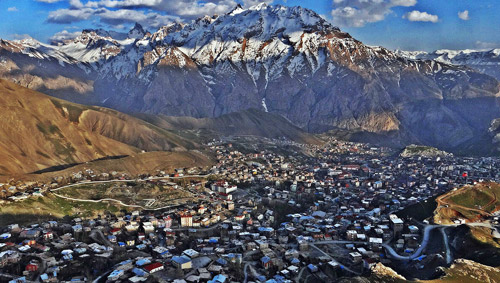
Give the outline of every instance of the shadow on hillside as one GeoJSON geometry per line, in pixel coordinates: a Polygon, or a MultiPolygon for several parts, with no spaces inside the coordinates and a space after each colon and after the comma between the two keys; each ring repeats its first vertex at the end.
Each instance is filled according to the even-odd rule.
{"type": "MultiPolygon", "coordinates": [[[[29,173],[32,174],[40,174],[59,171],[79,165],[84,163],[72,163],[70,164],[58,165],[49,167],[44,169],[29,173]]],[[[121,159],[129,156],[127,155],[120,155],[118,156],[110,156],[97,159],[86,162],[85,163],[95,162],[97,161],[110,160],[114,160],[121,159]]]]}
{"type": "Polygon", "coordinates": [[[43,214],[39,215],[35,214],[12,214],[8,213],[6,214],[0,213],[0,227],[3,227],[12,224],[26,225],[29,224],[39,224],[46,221],[53,220],[60,221],[61,219],[55,216],[47,214],[43,214]]]}

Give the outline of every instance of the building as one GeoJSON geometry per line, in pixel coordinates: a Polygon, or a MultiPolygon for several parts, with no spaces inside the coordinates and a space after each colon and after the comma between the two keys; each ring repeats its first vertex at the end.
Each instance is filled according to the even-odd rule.
{"type": "Polygon", "coordinates": [[[391,225],[395,234],[401,232],[403,230],[404,224],[403,220],[402,220],[399,218],[392,218],[391,221],[391,225]]]}
{"type": "Polygon", "coordinates": [[[144,269],[145,270],[149,273],[151,274],[160,271],[164,269],[163,263],[156,262],[145,266],[144,269]]]}
{"type": "Polygon", "coordinates": [[[193,225],[193,219],[192,215],[188,214],[184,214],[182,215],[181,216],[181,226],[184,227],[192,227],[193,225]]]}
{"type": "Polygon", "coordinates": [[[267,257],[269,256],[265,256],[261,258],[261,262],[262,266],[266,269],[268,269],[272,266],[272,262],[271,258],[267,257]]]}
{"type": "Polygon", "coordinates": [[[181,269],[191,269],[192,267],[192,262],[190,258],[186,256],[174,256],[172,259],[172,263],[176,268],[181,269]]]}

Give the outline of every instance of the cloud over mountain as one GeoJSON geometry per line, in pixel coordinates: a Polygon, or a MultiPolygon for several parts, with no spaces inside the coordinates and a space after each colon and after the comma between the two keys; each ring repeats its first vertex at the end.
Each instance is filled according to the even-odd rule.
{"type": "Polygon", "coordinates": [[[334,23],[341,26],[361,27],[369,23],[378,22],[384,20],[386,16],[392,13],[392,9],[396,7],[411,7],[417,4],[417,0],[333,0],[333,4],[334,8],[331,13],[334,23]]]}
{"type": "Polygon", "coordinates": [[[415,10],[413,11],[408,13],[403,16],[403,18],[413,22],[430,22],[435,23],[439,21],[439,17],[437,15],[433,15],[426,12],[422,12],[415,10]]]}

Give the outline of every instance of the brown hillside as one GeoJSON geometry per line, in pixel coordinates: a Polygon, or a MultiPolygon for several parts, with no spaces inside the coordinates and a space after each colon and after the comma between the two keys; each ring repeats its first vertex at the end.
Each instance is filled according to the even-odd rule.
{"type": "Polygon", "coordinates": [[[54,98],[0,79],[0,147],[0,175],[11,175],[28,173],[54,166],[85,162],[111,156],[130,155],[135,154],[143,150],[182,150],[195,147],[195,145],[173,134],[135,118],[108,109],[82,106],[54,98]]]}
{"type": "Polygon", "coordinates": [[[254,109],[249,109],[227,114],[212,118],[177,117],[160,115],[156,116],[143,114],[138,114],[139,117],[163,129],[180,131],[191,130],[196,130],[205,131],[213,135],[207,135],[212,138],[219,136],[245,136],[249,135],[270,138],[285,138],[299,143],[312,144],[322,144],[321,140],[299,128],[282,116],[254,109]]]}

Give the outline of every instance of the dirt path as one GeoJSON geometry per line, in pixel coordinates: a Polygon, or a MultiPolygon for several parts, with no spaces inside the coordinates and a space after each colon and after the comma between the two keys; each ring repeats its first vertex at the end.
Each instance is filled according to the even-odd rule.
{"type": "MultiPolygon", "coordinates": [[[[458,211],[454,208],[458,208],[464,210],[476,212],[482,216],[486,216],[487,217],[492,216],[492,214],[483,210],[472,208],[467,207],[453,203],[448,202],[447,200],[453,196],[458,195],[462,193],[467,189],[471,189],[470,188],[469,186],[465,186],[455,191],[452,191],[446,194],[440,196],[436,198],[436,201],[438,205],[436,211],[436,212],[440,212],[438,211],[443,208],[448,208],[452,210],[458,211]]],[[[490,201],[487,205],[483,206],[486,207],[491,204],[495,202],[496,202],[496,194],[492,194],[494,195],[494,199],[490,201]]]]}

